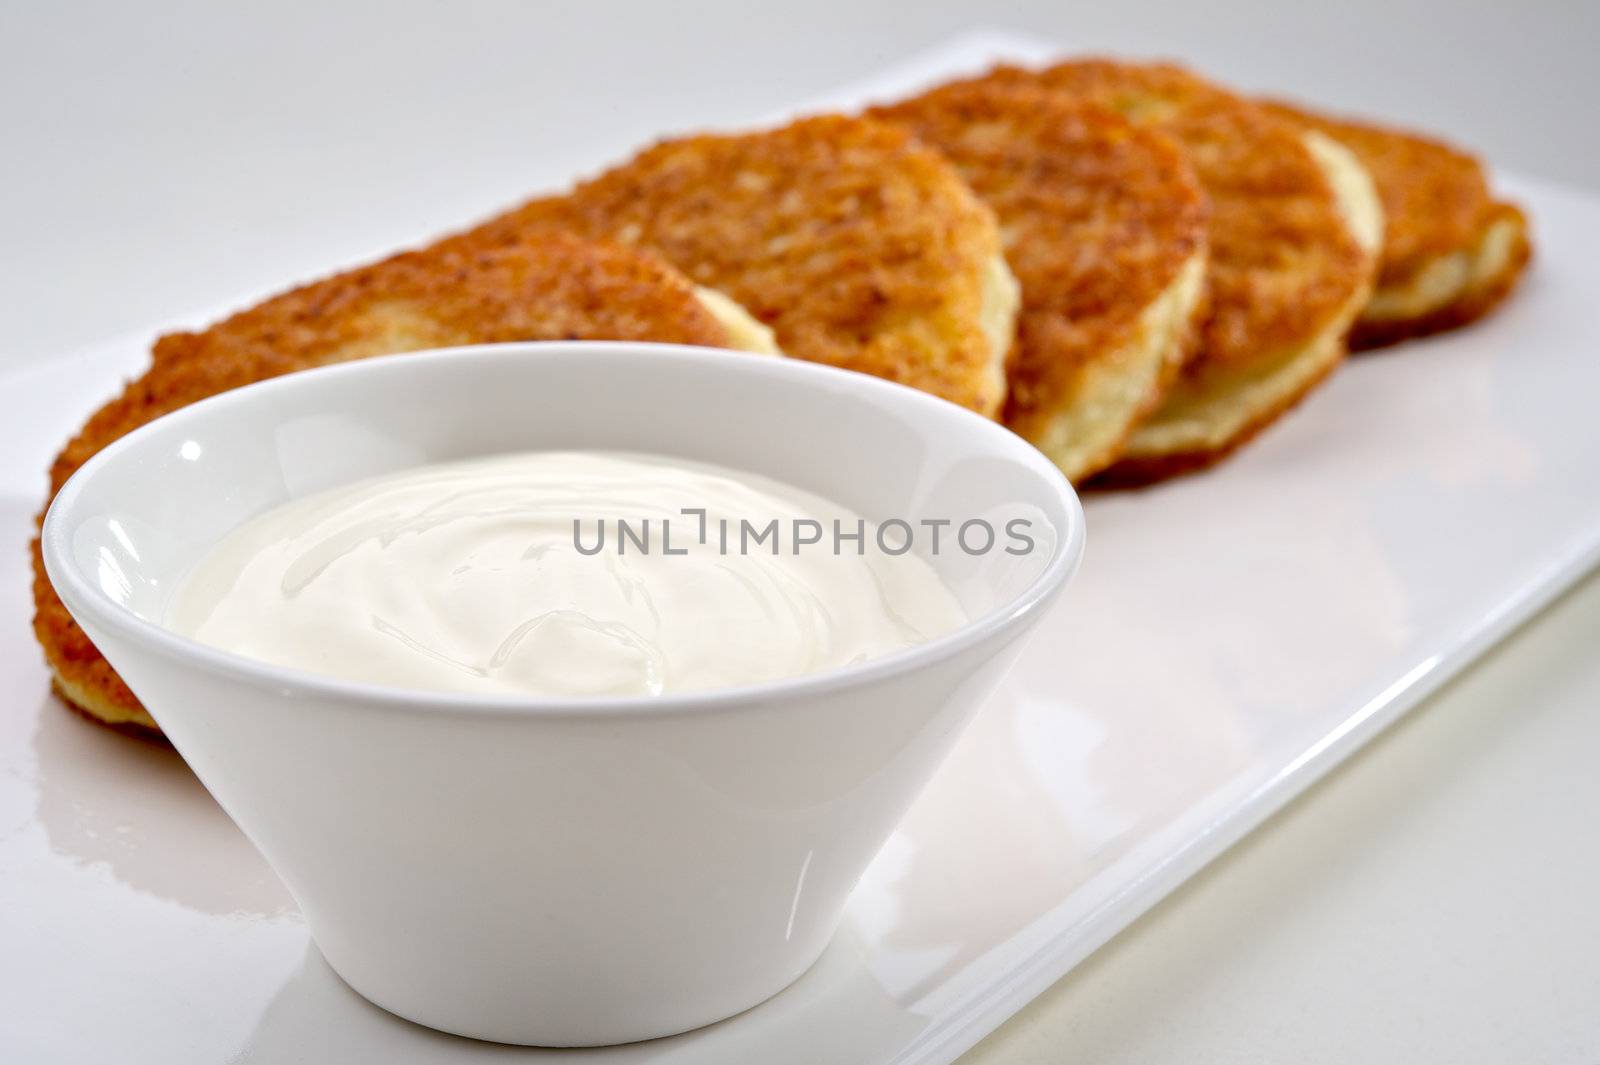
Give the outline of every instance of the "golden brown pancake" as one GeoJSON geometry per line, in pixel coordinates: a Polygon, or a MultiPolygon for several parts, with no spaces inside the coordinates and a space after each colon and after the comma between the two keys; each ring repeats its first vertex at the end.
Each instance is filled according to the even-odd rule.
{"type": "Polygon", "coordinates": [[[871,110],[869,116],[905,126],[922,141],[942,151],[999,218],[1005,255],[1023,290],[1017,340],[1009,370],[1005,424],[1037,445],[1075,482],[1101,470],[1115,458],[1136,422],[1157,403],[1186,356],[1201,305],[1208,211],[1204,195],[1184,150],[1161,133],[1136,127],[1109,109],[1036,86],[977,83],[950,85],[898,104],[871,110]]]}
{"type": "Polygon", "coordinates": [[[872,374],[925,390],[994,417],[1004,401],[1004,358],[1014,336],[1016,286],[1005,266],[995,219],[944,158],[892,125],[830,114],[806,119],[773,130],[737,135],[699,135],[660,143],[564,195],[539,199],[489,221],[466,238],[491,242],[555,228],[651,248],[698,283],[725,293],[773,330],[784,354],[872,374]]]}
{"type": "Polygon", "coordinates": [[[1338,364],[1345,352],[1343,336],[1369,292],[1376,267],[1378,207],[1368,179],[1351,154],[1174,65],[1085,60],[1062,63],[1038,72],[1002,67],[984,80],[1040,86],[1111,107],[1138,125],[1160,130],[1186,148],[1211,204],[1207,277],[1209,309],[1195,354],[1160,405],[1132,433],[1106,481],[1143,482],[1209,465],[1233,450],[1288,409],[1338,364]]]}
{"type": "MultiPolygon", "coordinates": [[[[51,470],[51,499],[77,468],[107,444],[161,415],[218,393],[293,371],[383,354],[463,344],[526,340],[644,340],[729,347],[729,334],[688,280],[659,259],[639,251],[555,234],[495,247],[476,247],[449,241],[295,289],[200,332],[171,334],[157,341],[152,368],[94,414],[56,460],[51,470]]],[[[70,616],[47,579],[37,538],[33,542],[35,630],[52,671],[55,689],[72,707],[105,724],[146,731],[158,726],[70,616]]]]}
{"type": "Polygon", "coordinates": [[[1384,210],[1385,226],[1382,260],[1377,287],[1351,333],[1352,347],[1371,348],[1468,324],[1494,309],[1514,288],[1532,254],[1527,221],[1519,207],[1494,197],[1478,159],[1436,139],[1378,125],[1330,117],[1282,103],[1264,104],[1273,114],[1330,136],[1355,153],[1373,177],[1384,210]]]}

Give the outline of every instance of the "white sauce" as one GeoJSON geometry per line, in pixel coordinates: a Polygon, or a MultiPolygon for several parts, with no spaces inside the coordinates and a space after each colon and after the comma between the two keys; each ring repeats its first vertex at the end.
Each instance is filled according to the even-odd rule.
{"type": "Polygon", "coordinates": [[[962,608],[928,563],[913,553],[889,556],[876,548],[872,523],[866,523],[864,555],[848,540],[841,555],[833,552],[833,522],[853,534],[858,516],[815,495],[749,473],[647,456],[597,452],[535,452],[410,469],[290,502],[232,531],[203,559],[178,591],[168,619],[171,628],[205,643],[255,659],[336,677],[426,690],[557,696],[647,695],[749,684],[842,667],[927,641],[964,624],[962,608]],[[740,519],[759,529],[775,518],[780,524],[779,554],[766,541],[740,553],[740,519]],[[829,533],[796,553],[790,533],[795,519],[814,519],[829,533]],[[618,553],[618,519],[637,533],[650,519],[649,552],[628,539],[618,553]],[[728,549],[720,550],[720,518],[731,523],[728,549]],[[699,543],[701,519],[683,508],[706,510],[706,543],[699,543]],[[671,555],[663,553],[663,521],[669,522],[671,555]],[[593,550],[603,522],[604,550],[593,550]]]}

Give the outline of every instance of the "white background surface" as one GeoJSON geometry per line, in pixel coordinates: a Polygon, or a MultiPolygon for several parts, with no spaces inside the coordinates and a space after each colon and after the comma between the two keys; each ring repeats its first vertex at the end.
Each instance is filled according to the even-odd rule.
{"type": "MultiPolygon", "coordinates": [[[[48,357],[129,327],[192,324],[187,309],[243,298],[434,233],[523,195],[586,159],[681,126],[744,121],[858,76],[974,21],[964,4],[884,7],[810,2],[767,11],[751,5],[389,5],[166,9],[15,4],[0,12],[0,140],[6,152],[0,225],[0,367],[48,357]]],[[[982,1061],[1600,1061],[1600,871],[1593,825],[1600,787],[1591,765],[1600,746],[1600,668],[1592,662],[1600,589],[1594,582],[1132,929],[974,1053],[982,1061]]],[[[1247,86],[1289,92],[1439,126],[1523,171],[1600,187],[1600,156],[1588,131],[1600,84],[1589,53],[1600,31],[1594,4],[1460,5],[1445,21],[1421,5],[1186,5],[984,4],[983,21],[1048,34],[1066,45],[1179,54],[1247,86]]]]}

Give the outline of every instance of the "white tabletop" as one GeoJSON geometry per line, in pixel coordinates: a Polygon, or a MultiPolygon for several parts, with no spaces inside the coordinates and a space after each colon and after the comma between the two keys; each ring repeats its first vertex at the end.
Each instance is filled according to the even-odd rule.
{"type": "MultiPolygon", "coordinates": [[[[188,310],[243,300],[451,227],[665,130],[747,121],[856,77],[972,23],[976,7],[954,3],[880,6],[820,0],[765,11],[736,1],[702,6],[407,3],[154,9],[144,5],[11,5],[0,12],[0,129],[6,149],[0,229],[0,368],[62,355],[89,341],[133,329],[196,324],[188,310]]],[[[1591,636],[1600,624],[1600,581],[1593,581],[1110,945],[971,1054],[980,1062],[1282,1060],[1595,1062],[1600,1056],[1600,849],[1594,842],[1600,679],[1591,636]]],[[[1524,172],[1600,187],[1600,152],[1588,129],[1600,79],[1589,53],[1600,34],[1600,9],[1554,0],[1457,12],[1441,25],[1436,5],[1383,2],[1297,6],[1235,0],[1225,18],[1213,4],[983,4],[984,20],[1052,36],[1066,46],[1185,56],[1220,77],[1445,129],[1524,172]]]]}
{"type": "Polygon", "coordinates": [[[1600,659],[1592,650],[1600,622],[1600,578],[1593,577],[1113,940],[962,1059],[962,1065],[1080,1062],[1110,1065],[1179,1062],[1414,1063],[1587,1065],[1600,1060],[1600,856],[1595,829],[1600,741],[1600,659]]]}

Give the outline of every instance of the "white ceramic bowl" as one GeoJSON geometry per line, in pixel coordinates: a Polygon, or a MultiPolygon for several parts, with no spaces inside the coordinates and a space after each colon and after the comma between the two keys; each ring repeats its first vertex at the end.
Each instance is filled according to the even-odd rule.
{"type": "Polygon", "coordinates": [[[358,992],[403,1017],[450,1032],[518,1044],[595,1045],[666,1035],[722,1019],[763,1001],[798,977],[823,951],[853,885],[969,719],[1020,651],[1022,637],[1068,581],[1083,548],[1082,514],[1070,486],[1034,449],[998,425],[906,387],[797,361],[654,345],[560,343],[463,349],[377,359],[287,376],[187,407],[131,434],[89,461],[59,494],[43,527],[45,565],[68,608],[148,708],[189,764],[290,887],[325,958],[358,992]],[[190,564],[239,523],[290,498],[415,464],[544,447],[657,452],[748,469],[802,487],[872,518],[1029,520],[1039,546],[1026,556],[944,550],[931,560],[976,620],[937,641],[848,669],[740,689],[654,698],[559,701],[423,693],[333,680],[247,660],[179,637],[160,625],[168,598],[190,564]]]}

